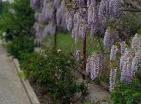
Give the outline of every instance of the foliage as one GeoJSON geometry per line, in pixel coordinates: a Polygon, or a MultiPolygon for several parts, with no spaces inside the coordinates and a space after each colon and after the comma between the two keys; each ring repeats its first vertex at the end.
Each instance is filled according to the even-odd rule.
{"type": "Polygon", "coordinates": [[[24,54],[33,52],[34,46],[34,42],[31,30],[32,27],[34,22],[34,17],[32,9],[30,7],[30,1],[28,0],[14,0],[14,2],[10,3],[5,1],[3,4],[3,8],[2,15],[0,17],[0,21],[1,33],[4,32],[6,33],[4,37],[6,41],[10,41],[7,47],[8,48],[8,52],[16,58],[18,58],[20,61],[23,56],[24,58],[24,54]]]}
{"type": "Polygon", "coordinates": [[[63,104],[68,104],[72,99],[76,93],[82,92],[86,89],[83,83],[76,82],[76,80],[74,76],[74,70],[76,67],[75,61],[74,61],[72,57],[67,56],[62,53],[49,50],[46,51],[46,52],[40,55],[35,53],[31,55],[30,56],[26,61],[21,64],[21,67],[25,72],[27,76],[28,77],[33,80],[37,83],[41,85],[46,87],[55,100],[53,101],[63,104]]]}
{"type": "Polygon", "coordinates": [[[114,103],[115,104],[139,104],[141,101],[140,97],[141,99],[141,82],[140,84],[138,80],[134,80],[133,82],[129,84],[121,83],[118,84],[112,93],[112,99],[114,103]]]}
{"type": "Polygon", "coordinates": [[[24,57],[24,54],[28,53],[32,53],[34,50],[34,41],[32,37],[29,37],[25,35],[17,37],[14,39],[14,40],[7,45],[8,52],[16,58],[20,60],[24,57]]]}
{"type": "Polygon", "coordinates": [[[133,12],[127,12],[126,15],[124,15],[120,22],[119,24],[118,22],[119,27],[123,32],[127,32],[129,36],[134,34],[137,33],[138,29],[139,30],[141,26],[141,20],[140,22],[141,14],[139,13],[135,13],[137,12],[133,13],[135,12],[131,13],[133,12]]]}
{"type": "Polygon", "coordinates": [[[6,32],[7,33],[5,37],[7,41],[8,40],[13,40],[14,37],[15,39],[15,37],[23,34],[27,34],[31,35],[31,28],[33,25],[34,21],[34,17],[32,9],[30,7],[30,1],[28,0],[14,0],[14,2],[12,3],[4,2],[3,6],[3,10],[2,14],[0,18],[0,24],[1,30],[2,32],[6,32]]]}

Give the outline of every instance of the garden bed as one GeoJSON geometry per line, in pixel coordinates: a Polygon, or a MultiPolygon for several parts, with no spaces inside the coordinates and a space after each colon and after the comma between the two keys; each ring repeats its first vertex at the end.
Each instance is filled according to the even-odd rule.
{"type": "MultiPolygon", "coordinates": [[[[21,77],[23,76],[20,76],[22,81],[24,85],[26,90],[27,90],[28,95],[31,100],[32,103],[35,104],[54,104],[53,101],[52,97],[49,94],[47,87],[41,86],[33,81],[34,80],[28,80],[21,77]]],[[[85,99],[80,98],[80,100],[77,100],[79,101],[72,103],[75,104],[82,104],[81,100],[82,101],[83,99],[83,102],[89,102],[93,103],[100,102],[109,102],[110,97],[108,92],[103,88],[98,85],[96,85],[92,82],[93,83],[89,83],[88,86],[88,92],[87,90],[88,94],[83,98],[85,99]]],[[[19,66],[20,66],[18,61],[17,59],[13,59],[14,62],[18,70],[19,75],[22,74],[24,74],[20,68],[19,66]]],[[[75,75],[76,75],[78,80],[81,81],[83,81],[82,77],[82,73],[78,72],[80,71],[75,71],[75,75]]]]}
{"type": "Polygon", "coordinates": [[[30,81],[30,83],[34,90],[38,98],[40,103],[43,104],[55,104],[52,102],[52,98],[48,95],[48,91],[47,88],[42,87],[32,81],[30,81]]]}
{"type": "Polygon", "coordinates": [[[20,75],[23,74],[24,74],[22,70],[20,68],[19,61],[16,59],[11,58],[13,59],[13,63],[14,63],[18,73],[21,81],[25,90],[27,95],[29,99],[32,104],[40,104],[40,103],[31,85],[29,80],[25,79],[20,75]]]}

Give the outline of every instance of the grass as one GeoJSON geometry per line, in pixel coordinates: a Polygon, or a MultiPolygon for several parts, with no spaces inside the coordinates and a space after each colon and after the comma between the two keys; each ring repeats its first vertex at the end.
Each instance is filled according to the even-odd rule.
{"type": "MultiPolygon", "coordinates": [[[[72,34],[66,33],[58,33],[57,36],[57,49],[61,49],[64,53],[68,54],[72,53],[76,50],[78,50],[76,49],[82,50],[82,39],[78,39],[77,42],[75,42],[71,35],[72,34]]],[[[88,34],[87,39],[87,52],[89,55],[93,53],[94,52],[98,52],[101,50],[99,49],[103,47],[102,39],[100,38],[96,38],[93,40],[88,34]]],[[[43,43],[44,43],[45,46],[49,48],[52,48],[53,47],[53,43],[54,41],[53,36],[47,36],[43,43]]]]}

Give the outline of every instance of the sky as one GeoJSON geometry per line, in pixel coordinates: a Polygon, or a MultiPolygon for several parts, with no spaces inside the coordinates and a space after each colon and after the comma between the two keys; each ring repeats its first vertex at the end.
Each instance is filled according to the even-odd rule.
{"type": "Polygon", "coordinates": [[[8,1],[13,2],[15,0],[1,0],[4,1],[8,1]]]}

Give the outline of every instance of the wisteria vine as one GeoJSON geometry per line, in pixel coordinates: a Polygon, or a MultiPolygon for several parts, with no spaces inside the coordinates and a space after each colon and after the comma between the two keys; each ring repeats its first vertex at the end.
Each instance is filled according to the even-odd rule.
{"type": "MultiPolygon", "coordinates": [[[[103,44],[105,49],[111,50],[109,59],[113,62],[116,60],[118,54],[120,53],[121,56],[119,66],[121,73],[120,80],[125,82],[130,83],[134,77],[135,72],[138,68],[138,66],[141,62],[141,54],[140,56],[141,50],[141,38],[137,33],[135,36],[132,41],[131,45],[131,49],[127,48],[126,42],[120,39],[118,30],[109,26],[109,23],[114,20],[115,21],[119,21],[122,16],[123,13],[121,0],[31,0],[31,7],[34,9],[35,13],[35,17],[36,23],[35,21],[34,28],[37,42],[39,43],[48,35],[55,35],[58,30],[63,30],[68,31],[73,35],[71,36],[75,39],[75,43],[80,37],[83,41],[83,54],[84,68],[92,80],[96,79],[99,75],[101,71],[102,70],[103,70],[104,59],[104,55],[103,53],[97,54],[95,53],[87,58],[86,47],[86,42],[88,33],[89,34],[93,37],[100,34],[104,35],[103,44]],[[117,46],[117,42],[118,44],[120,46],[117,46]]],[[[116,76],[118,68],[112,68],[111,66],[110,79],[110,91],[112,91],[116,83],[116,76]]],[[[80,60],[81,55],[81,51],[76,51],[76,61],[80,60]]]]}

